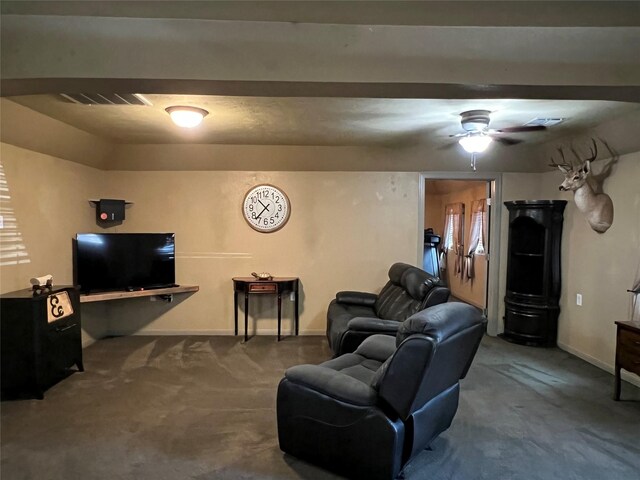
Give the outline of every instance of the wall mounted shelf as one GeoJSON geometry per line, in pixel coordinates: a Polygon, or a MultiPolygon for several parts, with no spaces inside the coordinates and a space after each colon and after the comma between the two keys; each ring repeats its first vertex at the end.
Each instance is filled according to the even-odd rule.
{"type": "Polygon", "coordinates": [[[195,292],[199,291],[199,286],[195,285],[181,285],[183,286],[165,288],[134,291],[118,291],[84,294],[80,294],[80,303],[85,303],[116,300],[130,298],[153,296],[160,296],[162,297],[175,294],[195,292]]]}

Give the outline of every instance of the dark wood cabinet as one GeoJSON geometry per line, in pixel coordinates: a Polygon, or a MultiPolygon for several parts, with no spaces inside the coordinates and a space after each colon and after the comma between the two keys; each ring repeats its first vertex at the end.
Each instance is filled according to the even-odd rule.
{"type": "Polygon", "coordinates": [[[18,397],[28,395],[42,399],[45,390],[73,372],[71,367],[75,365],[79,371],[83,371],[81,337],[81,322],[79,292],[73,287],[60,287],[34,296],[32,290],[27,289],[0,295],[1,365],[1,382],[3,398],[18,397]]]}
{"type": "Polygon", "coordinates": [[[621,368],[640,376],[640,324],[628,321],[616,321],[617,333],[615,367],[614,399],[619,401],[621,390],[621,368]]]}
{"type": "Polygon", "coordinates": [[[555,346],[557,338],[557,323],[559,312],[559,302],[561,286],[560,253],[563,218],[563,212],[567,202],[560,200],[520,200],[505,202],[509,215],[509,229],[506,294],[505,299],[504,338],[522,344],[542,346],[555,346]]]}

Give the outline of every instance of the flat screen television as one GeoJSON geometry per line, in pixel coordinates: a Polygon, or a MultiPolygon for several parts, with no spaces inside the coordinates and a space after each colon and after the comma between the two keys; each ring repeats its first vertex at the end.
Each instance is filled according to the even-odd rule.
{"type": "Polygon", "coordinates": [[[83,293],[102,291],[125,290],[137,290],[175,286],[175,233],[108,233],[102,234],[82,233],[76,235],[75,248],[75,282],[83,293]]]}

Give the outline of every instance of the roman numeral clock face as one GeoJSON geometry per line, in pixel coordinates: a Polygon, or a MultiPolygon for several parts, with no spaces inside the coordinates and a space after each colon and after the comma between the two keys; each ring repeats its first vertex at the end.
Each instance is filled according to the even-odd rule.
{"type": "Polygon", "coordinates": [[[254,187],[247,193],[244,200],[243,209],[244,218],[252,228],[260,232],[268,233],[273,232],[283,227],[289,219],[290,211],[290,203],[288,198],[284,192],[275,186],[265,184],[254,187]]]}

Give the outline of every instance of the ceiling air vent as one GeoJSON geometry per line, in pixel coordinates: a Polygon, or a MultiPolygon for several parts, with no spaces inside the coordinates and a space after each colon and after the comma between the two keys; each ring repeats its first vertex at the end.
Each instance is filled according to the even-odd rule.
{"type": "Polygon", "coordinates": [[[566,119],[557,117],[555,118],[535,118],[526,123],[525,126],[542,126],[549,127],[557,125],[563,122],[566,119]]]}
{"type": "Polygon", "coordinates": [[[126,105],[149,106],[153,105],[142,94],[108,94],[86,93],[80,93],[78,94],[59,94],[64,98],[74,103],[86,105],[126,105]]]}

